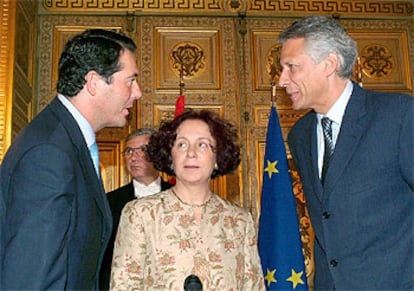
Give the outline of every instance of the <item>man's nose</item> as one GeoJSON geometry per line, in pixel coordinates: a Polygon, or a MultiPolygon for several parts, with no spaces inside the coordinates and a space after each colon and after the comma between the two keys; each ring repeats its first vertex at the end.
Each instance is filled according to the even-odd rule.
{"type": "Polygon", "coordinates": [[[287,88],[286,87],[288,86],[289,80],[287,72],[282,68],[279,79],[278,85],[281,87],[287,88]]]}
{"type": "Polygon", "coordinates": [[[133,86],[132,95],[133,99],[137,100],[141,98],[142,97],[142,93],[139,85],[138,82],[134,82],[133,86]]]}

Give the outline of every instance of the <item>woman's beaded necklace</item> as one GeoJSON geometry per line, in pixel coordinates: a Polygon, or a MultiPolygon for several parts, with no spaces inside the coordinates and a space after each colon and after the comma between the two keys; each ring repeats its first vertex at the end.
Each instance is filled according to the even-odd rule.
{"type": "Polygon", "coordinates": [[[207,200],[201,204],[191,204],[184,201],[179,197],[173,188],[171,188],[171,190],[175,197],[183,204],[191,207],[192,208],[201,208],[207,205],[210,200],[212,196],[210,192],[210,194],[207,200]]]}

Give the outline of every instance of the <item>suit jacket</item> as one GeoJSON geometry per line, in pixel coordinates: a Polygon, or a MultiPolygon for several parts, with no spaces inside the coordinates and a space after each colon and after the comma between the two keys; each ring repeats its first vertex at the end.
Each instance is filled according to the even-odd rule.
{"type": "MultiPolygon", "coordinates": [[[[113,219],[113,229],[112,233],[111,238],[104,256],[102,267],[100,275],[100,284],[101,288],[105,290],[109,289],[111,271],[112,257],[113,253],[114,243],[121,214],[123,209],[126,204],[136,198],[134,191],[133,181],[130,182],[130,183],[112,191],[107,193],[107,195],[113,219]]],[[[161,191],[167,190],[173,186],[165,181],[161,180],[161,191]]]]}
{"type": "Polygon", "coordinates": [[[345,112],[335,148],[325,178],[324,186],[318,178],[316,129],[317,121],[316,112],[310,112],[298,121],[292,129],[288,137],[290,149],[301,179],[311,220],[315,233],[315,289],[394,289],[413,288],[414,268],[414,232],[414,167],[413,124],[414,98],[403,94],[374,92],[366,91],[354,83],[354,88],[345,112]]]}
{"type": "Polygon", "coordinates": [[[1,258],[0,273],[2,277],[0,290],[15,289],[59,290],[78,289],[89,290],[98,289],[99,268],[106,246],[111,234],[112,224],[111,214],[102,183],[97,176],[84,138],[75,120],[59,100],[55,98],[18,136],[5,156],[1,169],[1,258]]]}

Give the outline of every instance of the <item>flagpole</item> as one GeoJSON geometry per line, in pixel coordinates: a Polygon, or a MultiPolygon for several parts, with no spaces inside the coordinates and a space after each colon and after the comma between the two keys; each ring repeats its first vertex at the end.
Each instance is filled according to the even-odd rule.
{"type": "Polygon", "coordinates": [[[184,66],[181,62],[180,76],[179,85],[180,94],[176,101],[174,117],[175,118],[182,114],[184,112],[185,106],[184,87],[185,87],[184,80],[184,66]]]}
{"type": "Polygon", "coordinates": [[[184,94],[185,83],[184,82],[183,66],[181,63],[180,78],[179,84],[180,92],[180,96],[183,96],[184,94]]]}
{"type": "Polygon", "coordinates": [[[272,107],[274,107],[277,100],[277,88],[276,84],[274,80],[272,80],[271,85],[271,103],[272,107]]]}

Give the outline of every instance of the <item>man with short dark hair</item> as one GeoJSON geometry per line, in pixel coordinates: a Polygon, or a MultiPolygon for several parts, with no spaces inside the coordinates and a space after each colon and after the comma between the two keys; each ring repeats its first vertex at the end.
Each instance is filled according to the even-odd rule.
{"type": "Polygon", "coordinates": [[[8,151],[1,166],[0,209],[1,237],[0,290],[71,290],[97,290],[99,286],[99,269],[112,229],[112,218],[99,171],[99,156],[94,133],[105,127],[121,127],[126,124],[129,111],[135,100],[141,97],[141,92],[137,83],[136,46],[130,38],[120,33],[98,29],[91,29],[74,36],[66,45],[59,61],[57,86],[58,96],[20,132],[8,151]]]}

